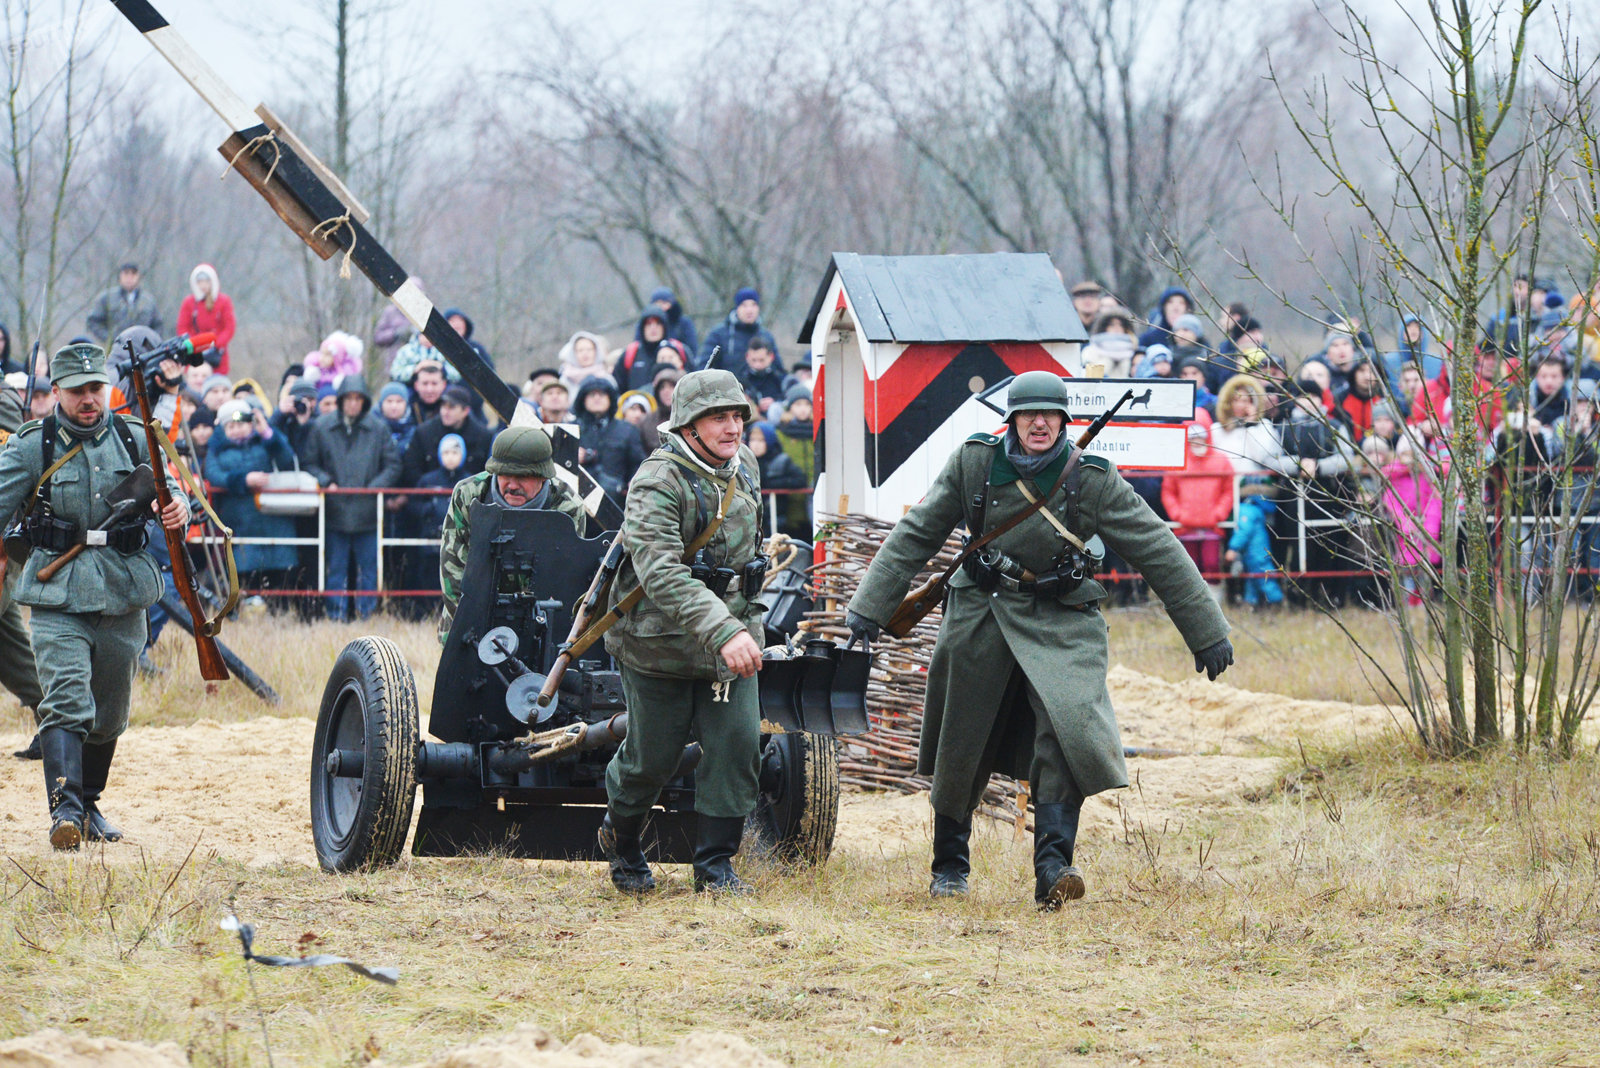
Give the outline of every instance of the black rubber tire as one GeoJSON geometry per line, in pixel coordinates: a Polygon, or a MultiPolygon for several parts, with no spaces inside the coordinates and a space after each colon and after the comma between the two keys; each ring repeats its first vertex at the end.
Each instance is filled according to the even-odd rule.
{"type": "Polygon", "coordinates": [[[385,638],[368,636],[351,641],[339,654],[325,687],[314,737],[310,783],[313,838],[320,865],[328,872],[344,872],[390,865],[401,855],[410,826],[416,791],[415,761],[419,727],[418,702],[413,674],[396,644],[385,638]],[[331,776],[325,762],[334,749],[362,750],[363,768],[360,779],[331,776]]]}
{"type": "Polygon", "coordinates": [[[765,769],[775,760],[781,762],[775,775],[763,773],[763,791],[749,823],[761,852],[783,862],[822,865],[829,858],[836,831],[840,794],[838,752],[835,738],[807,733],[789,733],[766,736],[762,760],[765,769]]]}

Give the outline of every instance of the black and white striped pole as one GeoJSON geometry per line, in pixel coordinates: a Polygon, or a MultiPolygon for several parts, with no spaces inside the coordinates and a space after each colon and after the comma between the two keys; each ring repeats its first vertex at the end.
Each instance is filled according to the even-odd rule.
{"type": "MultiPolygon", "coordinates": [[[[508,424],[537,423],[537,415],[454,330],[409,274],[363,226],[369,214],[333,173],[264,105],[251,109],[147,0],[111,0],[114,5],[222,119],[232,133],[220,150],[231,166],[256,188],[288,226],[325,260],[342,255],[341,274],[348,278],[351,265],[360,270],[508,424]]],[[[556,459],[566,481],[577,489],[591,512],[606,526],[614,526],[621,513],[594,480],[578,465],[576,436],[555,433],[556,459]]]]}

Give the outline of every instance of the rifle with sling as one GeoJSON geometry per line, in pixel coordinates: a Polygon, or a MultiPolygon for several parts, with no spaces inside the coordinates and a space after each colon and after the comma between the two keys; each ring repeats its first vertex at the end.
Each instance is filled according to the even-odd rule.
{"type": "Polygon", "coordinates": [[[1012,517],[991,530],[973,537],[944,572],[931,578],[909,593],[882,629],[896,638],[905,638],[944,598],[950,580],[968,557],[985,545],[1013,529],[1045,507],[1048,500],[1061,490],[1082,459],[1083,452],[1122,406],[1134,396],[1129,389],[1116,403],[1093,421],[1076,442],[1076,450],[1069,458],[1051,491],[1031,503],[1012,517]]]}
{"type": "MultiPolygon", "coordinates": [[[[620,567],[624,549],[621,532],[605,556],[593,582],[574,618],[572,629],[554,663],[537,700],[537,706],[542,709],[550,704],[571,661],[583,654],[645,596],[642,583],[595,622],[588,622],[592,611],[605,597],[620,567]]],[[[739,473],[735,468],[720,499],[717,511],[707,527],[698,534],[686,548],[681,561],[690,565],[698,552],[708,546],[722,524],[737,487],[739,473]]]]}
{"type": "MultiPolygon", "coordinates": [[[[229,575],[234,594],[215,618],[206,619],[188,557],[184,530],[167,528],[162,522],[162,529],[169,550],[172,575],[181,600],[195,622],[194,634],[201,676],[208,681],[228,680],[230,674],[215,640],[222,617],[230,611],[237,596],[237,576],[229,575]]],[[[143,426],[152,469],[170,450],[170,443],[151,402],[147,375],[164,359],[192,358],[211,344],[212,335],[202,334],[192,338],[180,336],[164,343],[148,353],[136,353],[131,342],[126,342],[131,368],[130,379],[140,420],[143,426]]],[[[165,478],[157,476],[155,483],[158,511],[164,512],[173,500],[165,478]]],[[[232,553],[228,552],[229,569],[232,573],[232,553]]],[[[201,507],[207,507],[201,495],[201,507]]]]}

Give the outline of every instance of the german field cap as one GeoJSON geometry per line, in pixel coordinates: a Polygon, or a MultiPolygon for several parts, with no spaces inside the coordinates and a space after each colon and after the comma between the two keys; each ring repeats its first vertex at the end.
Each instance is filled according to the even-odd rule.
{"type": "Polygon", "coordinates": [[[63,389],[75,388],[91,384],[110,384],[112,380],[107,370],[105,353],[98,345],[79,343],[66,346],[56,351],[50,362],[50,376],[52,384],[63,389]]]}
{"type": "Polygon", "coordinates": [[[502,431],[494,440],[490,457],[485,466],[486,470],[494,475],[555,477],[556,469],[553,460],[553,445],[548,435],[542,428],[534,426],[511,426],[502,431]]]}

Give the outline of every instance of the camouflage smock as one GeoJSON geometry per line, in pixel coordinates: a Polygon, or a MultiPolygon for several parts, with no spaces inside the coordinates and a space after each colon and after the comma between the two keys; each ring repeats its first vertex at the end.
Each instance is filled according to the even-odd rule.
{"type": "MultiPolygon", "coordinates": [[[[642,584],[646,597],[610,629],[605,638],[607,650],[627,667],[646,675],[727,681],[736,677],[718,654],[722,646],[744,628],[760,646],[764,641],[762,608],[735,590],[720,598],[692,577],[683,552],[702,530],[695,491],[689,473],[669,455],[669,450],[693,465],[689,447],[677,433],[666,433],[662,447],[646,459],[629,484],[622,535],[628,553],[610,593],[612,607],[642,584]]],[[[707,547],[714,564],[739,569],[761,553],[758,461],[747,447],[741,445],[737,459],[714,470],[697,466],[708,521],[714,515],[736,462],[741,471],[724,521],[707,547]]]]}
{"type": "MultiPolygon", "coordinates": [[[[449,508],[441,530],[440,561],[440,578],[443,603],[437,636],[442,644],[447,640],[461,593],[470,547],[470,511],[473,503],[492,502],[491,481],[494,476],[487,472],[481,472],[457,483],[452,492],[449,508]]],[[[572,518],[579,536],[584,536],[587,518],[581,499],[561,480],[553,478],[547,481],[549,493],[542,509],[560,512],[572,518]]]]}

